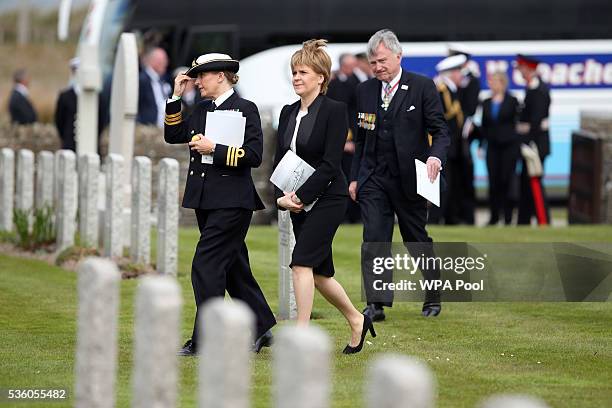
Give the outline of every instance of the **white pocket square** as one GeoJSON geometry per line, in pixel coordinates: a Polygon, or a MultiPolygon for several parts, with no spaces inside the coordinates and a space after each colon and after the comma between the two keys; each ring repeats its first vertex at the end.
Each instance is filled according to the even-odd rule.
{"type": "Polygon", "coordinates": [[[412,111],[416,109],[414,105],[412,105],[407,109],[407,113],[408,112],[412,111]]]}

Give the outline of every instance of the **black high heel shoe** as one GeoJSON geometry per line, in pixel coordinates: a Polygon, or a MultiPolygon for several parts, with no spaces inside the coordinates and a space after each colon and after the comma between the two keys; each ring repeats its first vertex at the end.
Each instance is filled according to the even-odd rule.
{"type": "Polygon", "coordinates": [[[354,354],[359,352],[362,350],[366,334],[367,334],[368,330],[374,339],[376,335],[372,321],[369,316],[364,314],[364,320],[363,325],[360,342],[357,346],[353,347],[348,344],[344,349],[342,354],[354,354]]]}

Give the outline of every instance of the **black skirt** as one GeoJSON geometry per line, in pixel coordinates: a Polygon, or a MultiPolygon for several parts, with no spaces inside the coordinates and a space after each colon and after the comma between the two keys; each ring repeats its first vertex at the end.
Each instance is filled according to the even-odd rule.
{"type": "Polygon", "coordinates": [[[332,242],[336,232],[346,213],[347,197],[342,195],[324,195],[315,204],[310,212],[290,213],[296,242],[293,252],[290,267],[297,266],[312,267],[314,274],[331,277],[335,274],[332,252],[332,242]]]}

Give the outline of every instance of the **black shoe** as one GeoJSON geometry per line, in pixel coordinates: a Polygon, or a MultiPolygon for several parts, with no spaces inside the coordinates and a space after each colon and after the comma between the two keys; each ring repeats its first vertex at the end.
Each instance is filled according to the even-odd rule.
{"type": "Polygon", "coordinates": [[[195,356],[197,353],[196,347],[194,343],[193,343],[191,339],[189,339],[177,353],[178,356],[195,356]]]}
{"type": "Polygon", "coordinates": [[[441,312],[441,304],[439,303],[424,303],[423,306],[422,311],[422,315],[425,317],[433,317],[438,316],[441,312]]]}
{"type": "Polygon", "coordinates": [[[386,317],[382,306],[377,306],[373,304],[370,304],[365,307],[363,311],[363,314],[371,319],[372,322],[383,321],[386,317]]]}
{"type": "Polygon", "coordinates": [[[364,319],[360,342],[357,346],[353,347],[349,345],[346,346],[343,351],[343,354],[353,354],[357,353],[361,351],[363,347],[365,337],[368,331],[370,331],[370,334],[375,338],[377,333],[375,332],[371,318],[364,313],[364,319]]]}
{"type": "Polygon", "coordinates": [[[252,351],[256,353],[259,353],[263,347],[270,347],[273,343],[273,337],[272,333],[269,329],[255,341],[252,347],[252,351]]]}

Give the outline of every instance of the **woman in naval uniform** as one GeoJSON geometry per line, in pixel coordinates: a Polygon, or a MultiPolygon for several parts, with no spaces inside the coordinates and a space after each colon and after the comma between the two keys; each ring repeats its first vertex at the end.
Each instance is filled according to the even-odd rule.
{"type": "Polygon", "coordinates": [[[231,297],[245,302],[252,310],[256,317],[255,352],[272,343],[272,335],[270,330],[277,322],[251,270],[245,240],[253,211],[265,208],[255,189],[250,170],[259,166],[262,161],[263,137],[258,109],[255,104],[238,96],[233,89],[238,80],[239,62],[224,54],[215,54],[199,56],[186,73],[176,76],[173,97],[167,102],[164,133],[165,141],[172,144],[184,143],[190,146],[190,160],[187,180],[182,205],[186,208],[193,208],[197,218],[200,234],[192,264],[191,278],[197,309],[192,336],[179,351],[179,355],[194,355],[199,347],[198,319],[203,303],[214,297],[223,297],[226,290],[231,297]],[[213,142],[204,134],[207,114],[216,110],[228,110],[240,112],[246,119],[244,141],[241,146],[230,146],[213,142]],[[189,117],[183,118],[181,111],[181,97],[189,81],[193,79],[203,98],[209,98],[198,103],[189,117]]]}

